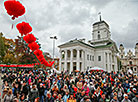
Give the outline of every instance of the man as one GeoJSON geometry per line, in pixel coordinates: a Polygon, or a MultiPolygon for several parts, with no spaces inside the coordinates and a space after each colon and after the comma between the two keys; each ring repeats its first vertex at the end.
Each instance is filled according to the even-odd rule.
{"type": "Polygon", "coordinates": [[[54,98],[52,97],[50,92],[47,92],[47,94],[46,101],[44,102],[54,102],[54,98]]]}
{"type": "Polygon", "coordinates": [[[138,102],[138,91],[135,95],[135,96],[132,100],[132,102],[138,102]]]}
{"type": "Polygon", "coordinates": [[[40,86],[38,90],[39,92],[40,102],[43,102],[44,100],[44,92],[45,90],[42,83],[40,83],[40,86]]]}
{"type": "Polygon", "coordinates": [[[124,94],[124,99],[120,102],[132,102],[128,99],[128,95],[126,94],[124,94]]]}
{"type": "Polygon", "coordinates": [[[128,95],[130,96],[128,96],[131,101],[132,101],[133,97],[134,98],[137,91],[136,88],[133,88],[131,93],[128,95]]]}
{"type": "Polygon", "coordinates": [[[22,94],[26,95],[25,96],[25,100],[27,97],[29,89],[26,83],[26,81],[24,81],[23,84],[22,90],[22,94]]]}
{"type": "Polygon", "coordinates": [[[118,95],[114,95],[112,100],[110,101],[113,102],[119,102],[117,96],[118,95]]]}
{"type": "Polygon", "coordinates": [[[106,97],[105,96],[107,95],[103,94],[102,95],[99,101],[100,102],[106,102],[106,97]]]}

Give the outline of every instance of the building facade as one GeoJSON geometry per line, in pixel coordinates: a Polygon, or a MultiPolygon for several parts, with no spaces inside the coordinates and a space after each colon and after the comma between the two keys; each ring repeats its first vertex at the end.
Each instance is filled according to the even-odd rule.
{"type": "Polygon", "coordinates": [[[70,72],[75,71],[73,70],[78,70],[82,72],[83,71],[89,70],[90,68],[95,67],[95,66],[100,67],[109,72],[112,71],[117,71],[117,56],[118,50],[116,46],[116,44],[112,39],[111,41],[111,36],[109,28],[109,25],[104,21],[100,21],[95,23],[91,26],[93,27],[92,34],[92,40],[88,41],[88,43],[85,42],[85,39],[81,39],[77,40],[77,39],[69,41],[69,42],[63,44],[58,46],[60,49],[60,60],[59,67],[61,71],[63,71],[67,70],[70,72]]]}
{"type": "Polygon", "coordinates": [[[123,45],[121,44],[120,43],[119,51],[119,55],[121,63],[123,73],[124,72],[126,72],[130,69],[134,72],[132,73],[136,73],[134,74],[138,73],[138,42],[135,46],[135,51],[134,55],[133,53],[130,49],[127,53],[126,55],[125,53],[124,49],[125,50],[123,45]]]}

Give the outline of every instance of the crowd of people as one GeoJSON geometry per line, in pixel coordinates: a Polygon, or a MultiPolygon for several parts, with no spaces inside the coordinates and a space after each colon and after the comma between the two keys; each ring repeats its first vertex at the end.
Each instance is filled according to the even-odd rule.
{"type": "Polygon", "coordinates": [[[2,72],[3,76],[1,77],[3,82],[2,89],[2,98],[3,102],[138,102],[138,77],[137,75],[129,74],[121,72],[117,72],[117,73],[113,72],[109,73],[104,71],[103,72],[99,71],[89,72],[76,72],[68,73],[68,71],[62,72],[58,74],[54,72],[39,70],[27,70],[23,69],[18,71],[16,70],[11,69],[9,70],[5,70],[2,72]]]}

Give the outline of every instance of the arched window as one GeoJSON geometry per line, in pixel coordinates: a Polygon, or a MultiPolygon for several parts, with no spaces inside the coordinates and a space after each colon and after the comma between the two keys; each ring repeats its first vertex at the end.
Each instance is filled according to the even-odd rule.
{"type": "Polygon", "coordinates": [[[100,34],[98,34],[98,41],[100,38],[100,34]]]}

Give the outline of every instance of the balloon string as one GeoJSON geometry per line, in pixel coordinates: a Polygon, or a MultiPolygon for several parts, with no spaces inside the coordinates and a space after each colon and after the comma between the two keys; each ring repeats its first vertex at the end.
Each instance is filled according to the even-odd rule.
{"type": "Polygon", "coordinates": [[[14,25],[13,23],[11,28],[13,29],[14,25]]]}
{"type": "Polygon", "coordinates": [[[27,22],[27,19],[25,15],[24,16],[24,17],[27,22]]]}

